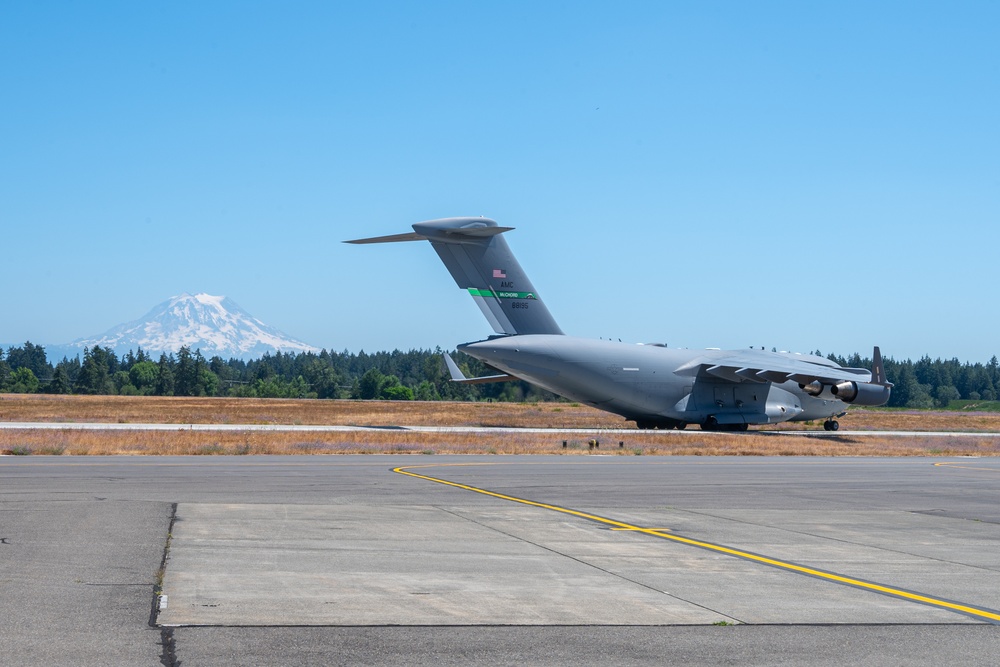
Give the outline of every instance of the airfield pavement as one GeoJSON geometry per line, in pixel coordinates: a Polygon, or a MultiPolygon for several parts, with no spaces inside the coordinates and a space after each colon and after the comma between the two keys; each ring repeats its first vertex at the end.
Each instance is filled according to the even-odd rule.
{"type": "Polygon", "coordinates": [[[399,665],[760,664],[895,665],[996,664],[1000,639],[1000,460],[964,458],[415,456],[177,457],[1,457],[0,470],[0,663],[6,665],[399,665]],[[154,595],[161,578],[165,600],[154,595]]]}

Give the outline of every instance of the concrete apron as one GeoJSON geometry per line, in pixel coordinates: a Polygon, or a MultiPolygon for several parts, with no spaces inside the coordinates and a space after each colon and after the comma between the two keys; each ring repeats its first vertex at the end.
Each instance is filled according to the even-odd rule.
{"type": "MultiPolygon", "coordinates": [[[[186,504],[179,504],[170,544],[158,623],[167,626],[591,625],[661,625],[731,623],[967,623],[982,622],[960,614],[774,568],[706,550],[539,509],[515,505],[479,507],[258,504],[186,504]]],[[[895,551],[892,544],[847,542],[835,531],[829,536],[801,533],[796,527],[851,520],[829,512],[773,512],[765,525],[748,526],[734,509],[731,517],[662,509],[630,511],[622,520],[657,527],[854,576],[957,597],[990,588],[1000,592],[1000,574],[992,573],[987,585],[981,568],[895,551]]],[[[902,511],[883,522],[922,520],[902,511]]],[[[883,535],[876,526],[866,526],[872,535],[883,535]]]]}

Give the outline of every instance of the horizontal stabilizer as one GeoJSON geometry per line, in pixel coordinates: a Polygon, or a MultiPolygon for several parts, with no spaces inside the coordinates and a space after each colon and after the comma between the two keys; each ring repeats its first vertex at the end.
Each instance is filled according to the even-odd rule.
{"type": "Polygon", "coordinates": [[[414,241],[424,240],[427,238],[414,232],[406,233],[367,238],[345,241],[345,243],[354,244],[365,244],[384,243],[414,241]]]}
{"type": "Polygon", "coordinates": [[[444,359],[450,375],[452,382],[466,384],[481,384],[517,380],[520,378],[507,374],[471,378],[467,378],[448,353],[444,353],[444,359]]]}
{"type": "Polygon", "coordinates": [[[515,229],[515,227],[497,226],[495,227],[468,227],[444,230],[445,235],[450,236],[465,236],[477,238],[481,238],[494,236],[515,229]]]}
{"type": "MultiPolygon", "coordinates": [[[[463,237],[476,238],[486,238],[515,229],[511,227],[496,226],[494,227],[467,227],[442,230],[445,237],[459,238],[463,237]]],[[[433,237],[416,232],[405,233],[344,241],[350,244],[370,244],[429,240],[433,237]]]]}
{"type": "Polygon", "coordinates": [[[370,244],[428,240],[459,287],[468,291],[497,334],[543,334],[558,335],[562,333],[538,293],[509,248],[502,234],[514,228],[498,225],[494,220],[480,217],[459,217],[425,221],[412,225],[414,232],[345,241],[354,244],[370,244]]]}

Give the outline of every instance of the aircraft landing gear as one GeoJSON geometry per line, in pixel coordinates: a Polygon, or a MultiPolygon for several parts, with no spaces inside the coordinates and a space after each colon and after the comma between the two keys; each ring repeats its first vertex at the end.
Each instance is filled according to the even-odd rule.
{"type": "Polygon", "coordinates": [[[749,423],[744,422],[732,424],[720,424],[715,416],[709,416],[701,425],[701,430],[706,431],[716,431],[739,432],[744,432],[749,430],[749,423]]]}
{"type": "Polygon", "coordinates": [[[840,426],[838,421],[834,419],[830,419],[823,423],[825,431],[838,431],[840,426]]]}
{"type": "Polygon", "coordinates": [[[682,430],[686,427],[687,423],[664,418],[663,420],[636,420],[636,425],[639,430],[671,430],[673,429],[682,430]]]}

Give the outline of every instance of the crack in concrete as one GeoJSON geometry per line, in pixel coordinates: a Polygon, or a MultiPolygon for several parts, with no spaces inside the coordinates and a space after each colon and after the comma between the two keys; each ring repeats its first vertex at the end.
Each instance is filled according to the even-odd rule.
{"type": "Polygon", "coordinates": [[[456,517],[505,536],[568,559],[621,580],[651,591],[677,600],[719,615],[725,618],[731,619],[737,623],[744,624],[742,620],[725,613],[641,582],[582,559],[502,530],[440,506],[434,506],[438,510],[443,511],[456,517]]]}

